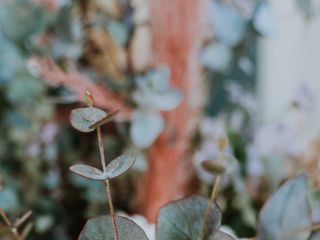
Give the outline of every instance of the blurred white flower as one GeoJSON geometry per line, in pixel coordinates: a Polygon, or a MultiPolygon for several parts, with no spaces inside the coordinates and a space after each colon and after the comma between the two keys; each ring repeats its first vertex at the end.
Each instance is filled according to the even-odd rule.
{"type": "Polygon", "coordinates": [[[293,100],[293,104],[301,110],[307,111],[311,111],[313,109],[315,101],[314,97],[314,93],[310,84],[311,83],[306,82],[302,82],[297,90],[293,100]]]}

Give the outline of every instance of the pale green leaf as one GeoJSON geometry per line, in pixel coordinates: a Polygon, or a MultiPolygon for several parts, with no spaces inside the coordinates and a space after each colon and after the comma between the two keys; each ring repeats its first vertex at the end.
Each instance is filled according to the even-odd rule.
{"type": "MultiPolygon", "coordinates": [[[[114,240],[114,231],[112,223],[112,220],[110,216],[100,216],[95,218],[88,220],[78,239],[79,240],[114,240]]],[[[146,240],[148,239],[143,230],[139,226],[129,219],[124,217],[116,216],[116,221],[118,229],[119,235],[119,239],[124,240],[146,240]]]]}
{"type": "Polygon", "coordinates": [[[130,154],[124,154],[120,156],[113,160],[107,165],[105,174],[108,179],[109,177],[109,179],[117,177],[126,172],[133,164],[135,160],[135,156],[134,156],[130,154]]]}
{"type": "MultiPolygon", "coordinates": [[[[166,205],[160,209],[157,222],[157,233],[156,231],[157,240],[166,240],[170,239],[181,240],[191,240],[198,239],[200,229],[202,225],[204,213],[207,207],[208,203],[208,199],[199,195],[194,197],[186,198],[166,205]]],[[[220,210],[216,204],[213,204],[211,210],[208,221],[206,234],[207,238],[211,232],[219,227],[221,223],[221,214],[220,210]]]]}

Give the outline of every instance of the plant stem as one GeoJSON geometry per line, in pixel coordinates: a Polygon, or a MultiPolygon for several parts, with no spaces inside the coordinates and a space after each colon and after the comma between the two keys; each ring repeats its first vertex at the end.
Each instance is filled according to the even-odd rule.
{"type": "Polygon", "coordinates": [[[11,226],[12,224],[8,218],[7,217],[2,208],[0,208],[0,214],[1,216],[5,222],[7,226],[11,226]]]}
{"type": "Polygon", "coordinates": [[[208,223],[209,216],[211,211],[212,205],[213,204],[216,197],[218,191],[218,187],[220,183],[220,176],[221,175],[217,174],[214,183],[213,188],[211,194],[210,200],[208,201],[208,205],[205,211],[202,224],[199,235],[199,240],[203,240],[205,236],[206,232],[206,228],[208,223]]]}
{"type": "Polygon", "coordinates": [[[23,238],[18,232],[16,227],[13,227],[12,228],[12,223],[11,222],[7,217],[2,208],[0,208],[0,214],[3,219],[8,227],[11,227],[11,232],[16,236],[17,240],[23,240],[23,238]]]}
{"type": "MultiPolygon", "coordinates": [[[[118,231],[116,222],[115,218],[115,214],[112,201],[112,196],[110,188],[110,184],[108,179],[107,179],[103,182],[105,182],[105,186],[107,194],[108,201],[110,210],[110,214],[112,219],[112,224],[113,224],[115,240],[119,240],[118,231]]],[[[100,153],[102,167],[104,172],[106,172],[106,163],[102,138],[101,129],[99,125],[97,128],[98,141],[100,153]]]]}
{"type": "Polygon", "coordinates": [[[110,184],[108,179],[105,180],[105,185],[107,193],[108,199],[110,210],[111,217],[112,219],[112,223],[114,228],[114,232],[115,238],[117,240],[119,240],[118,231],[116,222],[115,218],[115,214],[112,201],[112,196],[110,188],[110,184]]]}
{"type": "Polygon", "coordinates": [[[106,170],[106,162],[105,157],[103,144],[102,140],[101,127],[99,126],[98,125],[97,130],[98,142],[99,146],[101,161],[102,166],[103,170],[104,173],[106,170]]]}

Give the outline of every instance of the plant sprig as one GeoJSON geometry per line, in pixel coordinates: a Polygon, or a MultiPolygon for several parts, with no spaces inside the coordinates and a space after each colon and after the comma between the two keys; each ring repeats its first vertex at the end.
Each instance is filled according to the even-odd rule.
{"type": "Polygon", "coordinates": [[[70,170],[79,175],[86,178],[94,180],[99,180],[104,182],[108,200],[114,235],[115,240],[119,240],[119,232],[116,219],[117,219],[114,209],[110,184],[109,180],[119,176],[127,171],[133,164],[135,160],[134,156],[130,154],[124,154],[111,161],[109,164],[106,164],[105,154],[102,135],[101,126],[111,121],[119,111],[114,111],[109,114],[100,109],[93,107],[94,103],[92,95],[88,92],[85,93],[84,101],[85,101],[89,107],[79,108],[72,110],[70,120],[73,127],[82,132],[88,133],[96,130],[97,134],[100,157],[101,164],[102,166],[102,170],[95,168],[95,167],[82,164],[77,164],[70,167],[70,170]]]}

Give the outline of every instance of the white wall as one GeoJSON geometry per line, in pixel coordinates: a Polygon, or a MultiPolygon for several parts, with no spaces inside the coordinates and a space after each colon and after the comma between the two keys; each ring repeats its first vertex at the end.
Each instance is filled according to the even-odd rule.
{"type": "Polygon", "coordinates": [[[270,0],[272,6],[274,11],[276,24],[276,32],[272,37],[259,39],[258,63],[258,90],[264,113],[264,118],[270,121],[274,121],[282,117],[284,110],[294,95],[299,85],[303,81],[307,81],[312,87],[316,100],[316,105],[313,112],[308,117],[308,122],[320,130],[320,12],[308,22],[297,8],[294,0],[270,0]]]}

